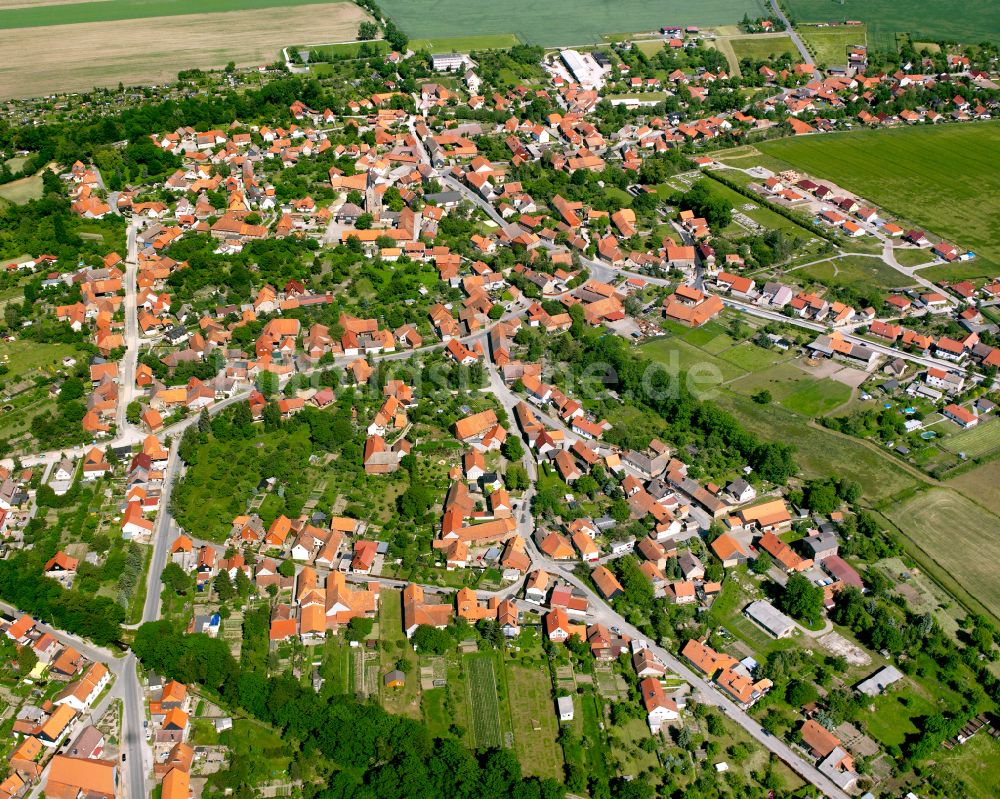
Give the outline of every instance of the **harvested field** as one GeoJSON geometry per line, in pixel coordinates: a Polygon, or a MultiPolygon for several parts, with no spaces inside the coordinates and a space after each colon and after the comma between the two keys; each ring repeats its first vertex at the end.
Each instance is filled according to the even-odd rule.
{"type": "Polygon", "coordinates": [[[359,24],[369,16],[359,7],[347,2],[275,8],[27,28],[5,31],[2,38],[8,50],[35,54],[29,65],[17,59],[8,59],[0,67],[0,97],[31,97],[59,91],[84,91],[102,85],[159,83],[174,79],[179,70],[194,68],[220,68],[232,60],[242,67],[275,62],[282,46],[299,41],[347,41],[355,39],[359,24]],[[274,24],[280,16],[280,26],[274,24]]]}
{"type": "Polygon", "coordinates": [[[24,204],[32,200],[41,198],[43,191],[43,184],[41,174],[15,180],[0,186],[0,199],[15,204],[24,204]]]}
{"type": "Polygon", "coordinates": [[[1000,491],[996,490],[1000,482],[1000,460],[994,460],[973,469],[949,480],[947,484],[971,498],[975,498],[1000,516],[1000,491]]]}
{"type": "Polygon", "coordinates": [[[1000,615],[1000,588],[992,565],[1000,554],[1000,519],[955,491],[937,488],[918,494],[903,502],[894,505],[885,513],[938,569],[937,578],[956,581],[968,599],[976,601],[995,616],[1000,615]]]}

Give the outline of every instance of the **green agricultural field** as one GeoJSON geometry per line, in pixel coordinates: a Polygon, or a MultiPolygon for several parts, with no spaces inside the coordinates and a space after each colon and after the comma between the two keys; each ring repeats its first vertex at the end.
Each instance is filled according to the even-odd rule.
{"type": "Polygon", "coordinates": [[[811,278],[830,285],[838,285],[863,290],[874,287],[893,289],[915,285],[914,281],[895,269],[886,264],[879,258],[854,255],[802,266],[789,273],[800,280],[811,278]]]}
{"type": "Polygon", "coordinates": [[[811,26],[800,26],[797,31],[812,54],[817,65],[828,65],[845,64],[847,60],[847,48],[857,44],[864,45],[866,41],[866,32],[864,26],[815,27],[811,26]]]}
{"type": "Polygon", "coordinates": [[[789,53],[797,60],[795,45],[787,34],[777,35],[760,34],[743,37],[736,37],[728,40],[738,61],[749,59],[753,61],[763,61],[789,53]]]}
{"type": "MultiPolygon", "coordinates": [[[[891,212],[977,253],[978,258],[968,266],[986,270],[1000,266],[1000,242],[994,233],[1000,228],[1000,170],[987,168],[1000,150],[1000,123],[994,121],[956,125],[926,126],[880,131],[866,131],[784,139],[760,144],[762,151],[799,169],[829,180],[857,193],[891,212]]],[[[946,271],[963,267],[959,265],[941,268],[946,271]]]]}
{"type": "Polygon", "coordinates": [[[1000,615],[1000,584],[996,579],[994,565],[1000,555],[1000,518],[957,492],[944,488],[932,488],[891,506],[885,513],[936,571],[935,579],[957,582],[957,586],[945,585],[968,603],[979,604],[995,617],[1000,615]]]}
{"type": "Polygon", "coordinates": [[[168,3],[157,3],[146,0],[94,0],[90,2],[67,2],[58,4],[58,10],[50,4],[40,4],[0,10],[0,29],[8,29],[150,18],[155,17],[274,8],[323,3],[330,0],[172,0],[168,3]]]}
{"type": "Polygon", "coordinates": [[[764,14],[765,4],[760,0],[706,0],[694,6],[677,0],[651,3],[646,0],[577,0],[573,4],[541,3],[531,0],[512,0],[506,3],[483,4],[459,0],[383,0],[379,5],[411,38],[424,39],[492,34],[513,34],[526,43],[548,46],[571,46],[602,42],[602,34],[619,32],[625,27],[637,32],[656,30],[668,22],[676,21],[688,25],[710,26],[737,23],[747,12],[752,18],[764,14]]]}
{"type": "Polygon", "coordinates": [[[497,695],[497,684],[493,657],[487,653],[468,656],[466,663],[475,742],[477,748],[498,748],[503,745],[499,703],[497,695]]]}
{"type": "Polygon", "coordinates": [[[918,3],[905,3],[898,0],[844,0],[837,2],[830,0],[785,0],[784,6],[799,23],[857,20],[866,23],[874,40],[891,39],[894,33],[908,33],[924,36],[933,40],[948,39],[964,42],[977,43],[985,39],[1000,41],[1000,6],[993,0],[922,0],[918,3]]]}
{"type": "Polygon", "coordinates": [[[953,453],[964,452],[968,458],[978,458],[1000,448],[1000,421],[993,419],[982,423],[971,429],[963,431],[948,437],[939,443],[941,447],[953,453]]]}

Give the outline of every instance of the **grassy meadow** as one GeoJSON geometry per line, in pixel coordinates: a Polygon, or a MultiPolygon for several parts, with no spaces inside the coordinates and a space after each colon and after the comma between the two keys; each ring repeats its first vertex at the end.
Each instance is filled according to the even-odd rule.
{"type": "Polygon", "coordinates": [[[846,26],[830,27],[800,26],[797,31],[812,54],[817,65],[832,65],[843,64],[847,62],[847,48],[853,45],[866,43],[866,32],[864,26],[846,26]]]}
{"type": "MultiPolygon", "coordinates": [[[[967,265],[981,271],[1000,267],[1000,242],[995,235],[1000,226],[1000,170],[987,168],[1000,150],[1000,124],[992,121],[957,125],[923,126],[881,131],[866,130],[849,133],[782,139],[759,145],[766,154],[813,175],[833,181],[883,207],[892,214],[912,222],[977,253],[976,260],[967,265]]],[[[945,272],[965,265],[942,267],[945,272]]]]}
{"type": "Polygon", "coordinates": [[[765,60],[788,53],[793,55],[793,59],[797,60],[795,45],[787,34],[771,35],[764,34],[733,38],[728,40],[738,60],[748,59],[756,61],[765,60]]]}
{"type": "Polygon", "coordinates": [[[880,258],[849,255],[841,258],[810,264],[789,271],[789,275],[798,280],[806,280],[810,278],[832,284],[858,289],[866,289],[874,286],[887,289],[895,289],[915,285],[915,281],[883,262],[880,258]]]}

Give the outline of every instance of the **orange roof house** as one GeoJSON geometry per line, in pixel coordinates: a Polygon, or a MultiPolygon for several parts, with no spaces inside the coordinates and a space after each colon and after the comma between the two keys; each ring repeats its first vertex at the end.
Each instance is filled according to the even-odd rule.
{"type": "Polygon", "coordinates": [[[48,779],[44,790],[45,796],[51,799],[75,799],[79,796],[84,796],[90,799],[113,799],[116,795],[118,778],[116,761],[72,757],[61,755],[55,755],[50,762],[48,779]]]}
{"type": "Polygon", "coordinates": [[[607,599],[611,599],[623,593],[624,589],[613,573],[604,566],[599,566],[593,570],[591,575],[595,584],[602,594],[607,599]]]}

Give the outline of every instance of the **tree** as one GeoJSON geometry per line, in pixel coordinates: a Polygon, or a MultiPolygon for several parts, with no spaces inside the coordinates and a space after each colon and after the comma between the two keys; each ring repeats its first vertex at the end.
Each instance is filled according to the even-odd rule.
{"type": "Polygon", "coordinates": [[[815,513],[822,515],[827,515],[834,511],[840,504],[836,489],[833,484],[827,481],[811,481],[807,486],[804,500],[806,505],[815,513]]]}
{"type": "Polygon", "coordinates": [[[527,473],[522,463],[518,462],[513,462],[508,465],[504,477],[505,484],[508,490],[517,491],[522,491],[527,489],[530,485],[530,481],[527,473]]]}
{"type": "Polygon", "coordinates": [[[521,439],[514,435],[508,435],[501,447],[502,453],[507,460],[512,461],[518,461],[522,459],[524,454],[524,448],[521,439]]]}
{"type": "Polygon", "coordinates": [[[751,564],[751,570],[755,573],[761,575],[765,574],[769,571],[773,564],[773,560],[771,556],[768,552],[761,550],[751,564]]]}
{"type": "Polygon", "coordinates": [[[227,602],[235,596],[236,592],[229,575],[228,571],[222,570],[215,577],[213,583],[213,587],[221,602],[227,602]]]}
{"type": "Polygon", "coordinates": [[[211,429],[211,418],[207,408],[203,408],[199,415],[198,424],[198,429],[199,433],[208,434],[211,429]]]}
{"type": "Polygon", "coordinates": [[[142,407],[138,401],[132,401],[127,405],[126,412],[126,418],[129,423],[134,425],[138,424],[141,420],[142,407]]]}
{"type": "Polygon", "coordinates": [[[358,40],[372,40],[378,37],[378,27],[376,23],[371,21],[363,21],[359,26],[357,36],[358,40]]]}
{"type": "Polygon", "coordinates": [[[164,568],[162,572],[162,580],[167,586],[177,594],[182,594],[186,593],[190,586],[190,577],[176,562],[170,562],[164,568]]]}
{"type": "Polygon", "coordinates": [[[355,228],[358,230],[367,230],[371,228],[373,224],[374,218],[372,214],[367,212],[359,215],[355,223],[355,228]]]}
{"type": "Polygon", "coordinates": [[[613,519],[620,523],[624,523],[629,519],[631,512],[627,503],[623,499],[619,498],[614,501],[610,509],[610,514],[613,519]]]}
{"type": "Polygon", "coordinates": [[[732,220],[732,205],[725,198],[712,193],[708,179],[701,179],[689,191],[681,195],[680,205],[684,208],[691,210],[699,217],[704,217],[711,228],[721,230],[728,226],[732,220]]]}
{"type": "Polygon", "coordinates": [[[390,19],[385,22],[385,33],[384,37],[394,51],[401,53],[406,53],[409,41],[407,35],[396,26],[394,22],[390,19]]]}
{"type": "Polygon", "coordinates": [[[414,633],[411,640],[415,648],[422,652],[440,655],[445,653],[451,647],[452,639],[448,632],[429,625],[420,625],[414,633]]]}
{"type": "Polygon", "coordinates": [[[257,387],[261,394],[266,398],[270,398],[278,392],[279,384],[278,376],[273,372],[264,370],[259,372],[256,379],[257,387]]]}
{"type": "Polygon", "coordinates": [[[772,403],[772,394],[766,389],[764,389],[752,395],[752,399],[756,404],[766,405],[772,403]]]}
{"type": "Polygon", "coordinates": [[[424,515],[429,509],[433,501],[433,495],[427,487],[417,482],[412,482],[399,498],[398,503],[399,512],[404,518],[415,519],[424,515]]]}
{"type": "Polygon", "coordinates": [[[362,617],[354,617],[348,624],[346,636],[349,641],[363,641],[370,635],[373,629],[374,619],[362,617]]]}
{"type": "Polygon", "coordinates": [[[786,699],[791,706],[800,708],[814,702],[818,699],[818,692],[815,686],[810,682],[802,680],[794,680],[788,684],[786,691],[786,699]]]}
{"type": "Polygon", "coordinates": [[[814,627],[820,623],[822,616],[824,596],[822,588],[813,584],[806,576],[800,573],[795,573],[790,576],[783,592],[779,598],[778,604],[781,610],[796,618],[804,621],[814,627]]]}
{"type": "Polygon", "coordinates": [[[17,653],[17,660],[19,673],[23,675],[29,673],[34,669],[38,662],[37,655],[32,647],[25,645],[20,648],[17,653]]]}
{"type": "Polygon", "coordinates": [[[293,561],[289,560],[283,560],[278,567],[278,573],[283,577],[289,578],[294,576],[295,572],[295,565],[293,561]]]}

